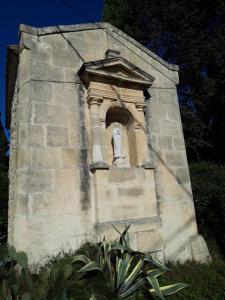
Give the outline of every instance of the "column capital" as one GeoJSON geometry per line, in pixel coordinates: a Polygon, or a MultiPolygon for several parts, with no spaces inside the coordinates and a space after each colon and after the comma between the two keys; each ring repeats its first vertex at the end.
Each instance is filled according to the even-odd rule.
{"type": "Polygon", "coordinates": [[[87,102],[90,108],[91,105],[101,105],[101,104],[103,101],[103,97],[95,95],[88,95],[87,100],[87,102]]]}

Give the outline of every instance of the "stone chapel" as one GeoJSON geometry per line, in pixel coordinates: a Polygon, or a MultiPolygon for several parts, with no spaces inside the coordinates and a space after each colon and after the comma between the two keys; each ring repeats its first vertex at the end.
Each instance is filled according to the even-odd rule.
{"type": "Polygon", "coordinates": [[[159,259],[165,260],[184,261],[192,258],[198,261],[206,261],[210,258],[206,243],[198,233],[190,179],[177,95],[178,75],[178,66],[166,62],[136,41],[108,23],[86,24],[37,28],[24,25],[19,26],[19,45],[8,46],[6,84],[7,127],[11,129],[10,167],[9,174],[10,181],[8,242],[20,250],[26,251],[31,262],[38,262],[49,254],[55,254],[62,249],[76,249],[86,241],[95,241],[103,237],[113,239],[118,235],[113,226],[120,231],[130,224],[130,241],[133,249],[156,252],[159,259]]]}

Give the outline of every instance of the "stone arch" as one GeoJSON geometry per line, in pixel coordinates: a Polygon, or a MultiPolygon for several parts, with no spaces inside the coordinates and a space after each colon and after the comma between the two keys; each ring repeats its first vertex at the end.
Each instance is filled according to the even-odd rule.
{"type": "Polygon", "coordinates": [[[127,106],[126,104],[122,105],[120,104],[116,101],[108,102],[106,101],[101,107],[100,113],[100,117],[102,120],[106,120],[106,116],[108,111],[112,108],[115,107],[126,110],[130,113],[135,121],[138,120],[138,115],[136,109],[135,109],[130,105],[128,104],[127,106]]]}
{"type": "Polygon", "coordinates": [[[112,130],[112,126],[116,121],[119,125],[122,135],[122,149],[123,159],[122,166],[126,167],[133,166],[137,166],[137,148],[134,117],[128,109],[117,105],[118,106],[114,105],[109,107],[106,113],[105,121],[107,141],[107,159],[109,165],[113,164],[113,153],[112,130]]]}

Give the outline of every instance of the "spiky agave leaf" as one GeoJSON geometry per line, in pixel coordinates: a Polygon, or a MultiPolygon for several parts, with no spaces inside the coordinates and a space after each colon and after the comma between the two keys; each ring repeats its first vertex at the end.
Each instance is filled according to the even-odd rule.
{"type": "Polygon", "coordinates": [[[162,263],[156,259],[150,256],[146,257],[143,259],[143,262],[147,262],[151,263],[157,267],[158,268],[165,271],[170,271],[170,269],[162,263]]]}
{"type": "Polygon", "coordinates": [[[162,292],[158,282],[157,278],[153,276],[149,276],[151,277],[146,277],[146,280],[150,286],[154,289],[155,293],[161,300],[165,300],[165,299],[162,292]]]}
{"type": "Polygon", "coordinates": [[[157,278],[159,276],[165,273],[166,271],[158,269],[152,269],[154,270],[149,270],[146,272],[147,276],[147,277],[154,276],[157,278]]]}
{"type": "Polygon", "coordinates": [[[83,264],[87,264],[91,262],[91,260],[85,255],[78,255],[74,257],[72,261],[72,263],[79,262],[79,261],[85,263],[83,264]]]}
{"type": "Polygon", "coordinates": [[[131,256],[130,259],[124,259],[120,258],[118,262],[118,265],[116,266],[117,280],[117,290],[120,287],[127,274],[128,270],[129,270],[132,258],[131,256]]]}
{"type": "Polygon", "coordinates": [[[102,268],[99,265],[99,264],[93,261],[90,262],[83,267],[77,271],[77,272],[81,273],[93,271],[95,270],[100,271],[102,272],[102,268]]]}
{"type": "MultiPolygon", "coordinates": [[[[169,285],[161,287],[160,286],[161,291],[164,296],[168,296],[172,295],[189,286],[188,284],[180,283],[176,283],[178,284],[169,285]]],[[[153,288],[149,290],[152,295],[156,294],[156,292],[154,288],[153,288]]]]}
{"type": "Polygon", "coordinates": [[[144,278],[140,278],[138,279],[125,291],[119,294],[119,298],[124,299],[126,299],[133,294],[143,286],[144,286],[145,282],[145,279],[144,278]]]}
{"type": "Polygon", "coordinates": [[[135,281],[138,277],[139,276],[143,266],[143,261],[144,260],[140,259],[132,271],[127,278],[126,278],[121,286],[120,292],[122,293],[128,289],[135,281]]]}

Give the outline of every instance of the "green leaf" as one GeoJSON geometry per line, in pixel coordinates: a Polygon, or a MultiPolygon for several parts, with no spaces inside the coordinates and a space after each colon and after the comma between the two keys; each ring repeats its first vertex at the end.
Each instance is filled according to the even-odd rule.
{"type": "Polygon", "coordinates": [[[66,289],[64,289],[60,300],[68,300],[67,293],[66,294],[66,289]]]}
{"type": "Polygon", "coordinates": [[[80,273],[87,272],[95,270],[102,271],[101,267],[95,262],[92,261],[79,270],[76,272],[82,272],[80,273]]]}
{"type": "Polygon", "coordinates": [[[151,276],[153,277],[146,277],[147,282],[151,285],[154,290],[156,294],[160,299],[165,300],[165,299],[159,285],[158,281],[155,277],[151,276]]]}
{"type": "Polygon", "coordinates": [[[17,284],[13,284],[12,287],[15,294],[17,294],[19,291],[19,285],[17,284]]]}
{"type": "Polygon", "coordinates": [[[74,257],[72,261],[72,263],[74,263],[80,261],[84,263],[85,264],[87,264],[91,262],[91,260],[85,255],[78,255],[74,257]]]}
{"type": "Polygon", "coordinates": [[[124,260],[125,259],[120,259],[118,265],[116,272],[117,272],[117,288],[119,288],[123,281],[126,276],[127,273],[130,266],[130,261],[124,260]]]}
{"type": "Polygon", "coordinates": [[[12,300],[12,297],[10,292],[9,290],[7,296],[6,300],[12,300]]]}
{"type": "Polygon", "coordinates": [[[159,276],[164,273],[166,272],[163,270],[158,269],[155,269],[147,271],[147,277],[152,276],[158,277],[159,276]]]}
{"type": "Polygon", "coordinates": [[[8,253],[11,259],[16,259],[16,255],[17,255],[15,247],[11,246],[9,246],[8,251],[8,253]]]}
{"type": "Polygon", "coordinates": [[[145,262],[149,262],[153,264],[160,269],[166,271],[170,271],[170,269],[159,261],[153,258],[154,257],[147,256],[149,257],[146,257],[142,260],[145,262]]]}
{"type": "Polygon", "coordinates": [[[121,299],[128,299],[126,298],[130,296],[134,293],[139,289],[145,284],[145,279],[143,278],[138,279],[129,289],[128,289],[124,292],[121,293],[120,296],[121,299]]]}
{"type": "Polygon", "coordinates": [[[130,286],[136,279],[138,277],[143,266],[143,262],[141,258],[135,267],[127,278],[123,284],[121,288],[121,292],[122,292],[128,289],[130,286]]]}
{"type": "Polygon", "coordinates": [[[24,293],[21,298],[21,300],[31,300],[31,296],[30,293],[24,293]]]}
{"type": "Polygon", "coordinates": [[[64,275],[65,279],[69,278],[72,274],[73,270],[72,266],[68,264],[67,264],[65,265],[64,266],[64,275]]]}
{"type": "Polygon", "coordinates": [[[33,284],[32,277],[28,269],[26,268],[22,268],[21,277],[22,279],[23,277],[24,283],[26,286],[26,290],[27,290],[31,291],[33,287],[33,284]]]}
{"type": "Polygon", "coordinates": [[[19,265],[23,268],[27,267],[28,263],[28,259],[26,253],[22,251],[20,252],[18,252],[16,258],[17,261],[19,265]]]}
{"type": "MultiPolygon", "coordinates": [[[[168,296],[172,295],[176,293],[184,288],[188,287],[190,285],[182,283],[178,283],[176,284],[170,285],[161,287],[161,290],[164,296],[168,296]]],[[[154,294],[155,292],[155,290],[154,289],[150,289],[150,293],[154,294]]]]}

